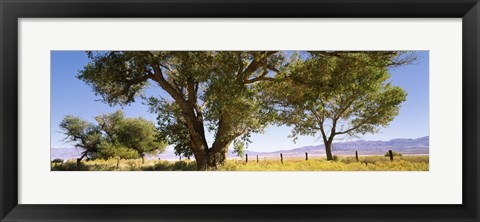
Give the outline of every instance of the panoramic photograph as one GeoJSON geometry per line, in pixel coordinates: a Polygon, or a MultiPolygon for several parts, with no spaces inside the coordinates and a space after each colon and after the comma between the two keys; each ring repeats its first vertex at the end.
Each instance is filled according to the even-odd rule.
{"type": "Polygon", "coordinates": [[[260,51],[66,51],[51,51],[51,130],[50,165],[52,171],[429,171],[429,51],[304,51],[300,50],[260,51]]]}

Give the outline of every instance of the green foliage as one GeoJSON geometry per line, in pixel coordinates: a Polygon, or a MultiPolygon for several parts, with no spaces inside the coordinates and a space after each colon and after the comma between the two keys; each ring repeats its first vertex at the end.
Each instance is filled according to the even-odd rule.
{"type": "Polygon", "coordinates": [[[270,81],[278,70],[284,63],[283,53],[252,51],[207,51],[201,52],[149,51],[137,52],[117,51],[115,52],[88,52],[90,62],[79,72],[78,78],[91,85],[96,94],[102,96],[104,102],[112,105],[119,104],[128,104],[135,101],[136,97],[143,95],[142,91],[153,82],[160,87],[169,95],[163,98],[146,98],[152,112],[157,113],[158,117],[159,128],[162,133],[159,137],[175,145],[175,153],[187,156],[193,156],[193,150],[201,150],[206,147],[205,130],[209,130],[213,132],[218,145],[226,146],[236,138],[241,137],[247,139],[250,134],[256,132],[261,132],[266,125],[272,121],[273,117],[258,96],[264,84],[255,84],[264,81],[270,81]]]}
{"type": "Polygon", "coordinates": [[[147,154],[155,154],[164,151],[167,145],[164,141],[157,139],[158,132],[155,128],[154,124],[142,118],[125,118],[122,110],[111,114],[105,114],[94,117],[99,125],[94,125],[83,120],[77,117],[67,116],[64,118],[60,125],[69,140],[77,143],[77,147],[84,149],[83,153],[88,154],[88,158],[97,159],[99,158],[104,159],[114,158],[125,159],[132,159],[142,157],[147,154]]]}
{"type": "Polygon", "coordinates": [[[66,115],[59,125],[62,130],[66,136],[65,140],[69,142],[75,142],[75,147],[80,148],[83,150],[81,158],[88,157],[94,154],[97,150],[102,138],[102,134],[100,128],[77,117],[69,115],[66,115]]]}
{"type": "Polygon", "coordinates": [[[90,61],[84,68],[78,76],[78,78],[92,85],[95,93],[103,97],[104,101],[110,104],[121,104],[133,102],[135,101],[135,97],[142,94],[143,88],[149,84],[144,78],[145,74],[152,70],[148,65],[153,58],[154,57],[147,52],[142,52],[119,52],[97,53],[87,52],[90,61]]]}
{"type": "Polygon", "coordinates": [[[112,133],[116,136],[115,140],[117,143],[135,150],[141,155],[150,154],[156,154],[164,151],[167,145],[165,142],[157,140],[157,133],[154,124],[142,118],[127,118],[122,121],[120,121],[117,127],[116,126],[112,133]]]}
{"type": "Polygon", "coordinates": [[[94,158],[101,158],[106,159],[111,158],[128,159],[132,159],[139,158],[139,151],[138,153],[135,149],[125,146],[124,144],[108,142],[109,141],[103,141],[99,144],[99,148],[97,153],[95,153],[94,158]]]}
{"type": "Polygon", "coordinates": [[[234,152],[237,156],[238,157],[242,158],[243,159],[245,154],[244,151],[245,147],[243,142],[239,140],[234,140],[233,146],[234,152]]]}
{"type": "Polygon", "coordinates": [[[110,114],[102,114],[95,117],[95,119],[97,122],[102,131],[105,132],[106,135],[110,141],[115,140],[115,138],[113,138],[115,132],[114,131],[118,128],[117,125],[122,121],[126,118],[125,117],[122,111],[120,110],[110,114]]]}
{"type": "Polygon", "coordinates": [[[286,79],[270,86],[263,96],[277,109],[277,121],[281,124],[285,124],[293,127],[292,136],[295,140],[300,135],[313,135],[320,134],[328,149],[334,137],[338,135],[355,136],[359,134],[374,133],[381,127],[385,127],[398,115],[401,103],[406,100],[406,92],[399,87],[393,86],[388,82],[390,75],[388,67],[408,63],[411,59],[397,59],[401,54],[394,52],[311,52],[311,54],[294,58],[290,64],[282,70],[282,76],[286,79]]]}
{"type": "MultiPolygon", "coordinates": [[[[401,157],[403,155],[399,152],[397,152],[393,151],[392,154],[395,158],[397,156],[401,157]]],[[[385,152],[387,153],[383,156],[388,157],[390,156],[389,152],[385,152]]]]}
{"type": "Polygon", "coordinates": [[[178,156],[190,157],[194,155],[190,147],[190,143],[189,132],[183,117],[181,113],[180,107],[176,103],[168,101],[164,99],[159,99],[152,97],[148,99],[148,103],[150,107],[150,111],[153,113],[157,113],[158,130],[159,132],[157,135],[160,140],[166,141],[170,144],[174,144],[174,153],[178,156]]]}
{"type": "Polygon", "coordinates": [[[292,135],[295,139],[299,135],[315,135],[319,130],[328,147],[334,136],[343,134],[351,136],[375,132],[381,127],[387,126],[399,112],[400,105],[406,98],[405,91],[388,83],[389,73],[388,68],[407,64],[415,59],[408,54],[390,51],[386,52],[337,52],[333,51],[303,52],[245,51],[113,51],[109,52],[88,52],[89,62],[76,76],[91,86],[96,94],[101,96],[105,102],[111,105],[124,105],[132,103],[139,97],[146,99],[151,112],[158,114],[158,139],[173,144],[177,155],[211,158],[215,160],[200,160],[199,165],[209,162],[222,163],[224,154],[232,143],[239,145],[238,139],[248,144],[251,133],[260,133],[269,124],[275,122],[293,126],[292,135]],[[144,98],[143,90],[151,85],[160,87],[166,92],[163,97],[144,98]],[[210,148],[205,135],[207,130],[214,134],[214,140],[210,148]]]}
{"type": "Polygon", "coordinates": [[[292,63],[285,72],[289,75],[289,80],[276,85],[271,89],[273,98],[280,101],[284,108],[279,112],[281,120],[294,127],[293,135],[313,135],[323,128],[326,133],[332,133],[336,135],[345,134],[353,135],[357,134],[372,133],[376,131],[378,126],[387,126],[398,113],[401,104],[406,98],[406,93],[403,89],[391,85],[388,81],[390,75],[386,66],[378,67],[372,65],[379,64],[385,64],[390,61],[390,57],[377,56],[368,52],[362,53],[343,53],[341,57],[312,57],[304,61],[299,60],[292,63]],[[327,124],[332,128],[326,128],[327,124]]]}

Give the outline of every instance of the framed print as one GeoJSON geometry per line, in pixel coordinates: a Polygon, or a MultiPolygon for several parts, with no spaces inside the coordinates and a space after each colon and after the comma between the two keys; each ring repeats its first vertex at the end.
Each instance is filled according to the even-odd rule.
{"type": "Polygon", "coordinates": [[[478,221],[478,159],[478,109],[479,1],[320,1],[168,1],[21,1],[1,1],[1,81],[0,144],[1,164],[0,209],[1,221],[90,221],[105,220],[212,221],[261,220],[284,221],[359,221],[363,220],[408,221],[478,221]]]}

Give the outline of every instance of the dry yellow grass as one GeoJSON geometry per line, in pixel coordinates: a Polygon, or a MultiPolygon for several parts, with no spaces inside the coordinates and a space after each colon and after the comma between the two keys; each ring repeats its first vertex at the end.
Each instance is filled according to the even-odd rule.
{"type": "Polygon", "coordinates": [[[258,163],[254,161],[246,163],[229,161],[223,166],[222,170],[245,171],[429,171],[429,160],[428,156],[409,156],[397,157],[391,162],[388,157],[378,156],[364,156],[359,158],[358,163],[354,157],[340,157],[335,161],[328,161],[324,159],[310,159],[307,161],[303,159],[288,159],[284,160],[283,165],[280,160],[272,161],[274,160],[260,161],[258,163]]]}
{"type": "MultiPolygon", "coordinates": [[[[395,157],[394,161],[390,161],[388,157],[380,156],[360,156],[358,163],[354,157],[340,157],[335,161],[328,161],[322,158],[318,159],[309,159],[308,161],[298,158],[284,159],[283,165],[279,159],[261,160],[258,163],[254,160],[247,163],[243,160],[227,160],[225,164],[218,169],[221,171],[429,171],[429,155],[422,156],[409,156],[395,157]]],[[[119,167],[116,167],[117,162],[115,159],[105,160],[83,161],[81,165],[77,167],[75,161],[68,161],[65,163],[52,163],[52,170],[55,171],[146,171],[196,171],[196,165],[194,161],[178,161],[174,162],[155,160],[146,160],[143,165],[141,159],[133,160],[121,160],[119,167]]]]}

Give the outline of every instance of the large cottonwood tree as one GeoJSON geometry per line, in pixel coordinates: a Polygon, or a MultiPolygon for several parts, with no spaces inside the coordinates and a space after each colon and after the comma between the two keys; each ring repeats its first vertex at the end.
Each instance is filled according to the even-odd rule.
{"type": "Polygon", "coordinates": [[[152,111],[158,114],[159,129],[164,133],[163,137],[170,143],[175,145],[176,152],[185,155],[194,155],[199,170],[215,169],[225,161],[229,145],[237,138],[248,139],[249,133],[261,131],[272,119],[271,112],[258,97],[259,93],[264,85],[259,83],[272,80],[281,67],[285,64],[282,53],[270,51],[255,51],[251,52],[229,51],[177,52],[164,51],[160,52],[152,51],[117,51],[113,52],[88,52],[89,62],[78,74],[78,78],[92,86],[95,93],[101,96],[105,102],[112,105],[119,104],[129,104],[142,94],[142,90],[149,85],[159,87],[169,95],[146,98],[152,111]],[[207,143],[207,130],[214,134],[214,140],[211,144],[207,143]]]}

